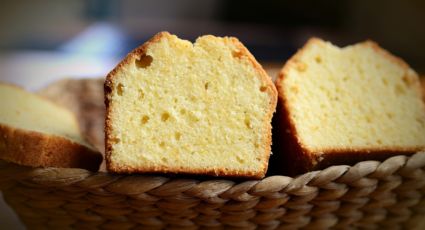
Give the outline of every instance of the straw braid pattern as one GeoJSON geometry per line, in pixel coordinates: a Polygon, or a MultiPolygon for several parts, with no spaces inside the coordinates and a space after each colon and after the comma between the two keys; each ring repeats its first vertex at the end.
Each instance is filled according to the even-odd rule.
{"type": "Polygon", "coordinates": [[[364,161],[352,166],[333,166],[320,171],[309,172],[294,178],[283,176],[272,176],[259,180],[236,182],[221,179],[201,180],[140,175],[121,176],[98,172],[94,173],[81,169],[40,168],[34,169],[0,162],[0,185],[6,201],[16,212],[28,228],[33,229],[195,229],[359,229],[404,229],[421,228],[419,224],[425,213],[425,153],[420,152],[410,157],[404,156],[394,156],[383,162],[373,161],[364,161]]]}

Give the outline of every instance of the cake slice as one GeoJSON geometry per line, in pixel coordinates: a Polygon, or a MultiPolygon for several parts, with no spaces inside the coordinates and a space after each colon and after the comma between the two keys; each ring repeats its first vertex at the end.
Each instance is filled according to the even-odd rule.
{"type": "Polygon", "coordinates": [[[72,79],[64,79],[54,82],[37,92],[38,94],[59,105],[71,111],[76,117],[82,134],[89,143],[94,146],[97,151],[104,152],[104,136],[105,115],[104,92],[104,77],[102,78],[72,79]]]}
{"type": "MultiPolygon", "coordinates": [[[[105,144],[104,145],[105,133],[104,135],[105,117],[104,90],[104,85],[105,77],[100,78],[74,79],[64,79],[54,82],[37,92],[40,95],[61,106],[70,110],[76,117],[82,134],[89,143],[98,151],[104,154],[105,144]]],[[[102,161],[98,171],[102,172],[106,172],[106,162],[102,161]]]]}
{"type": "Polygon", "coordinates": [[[0,84],[0,159],[11,162],[23,165],[37,167],[50,167],[83,168],[95,171],[97,170],[102,160],[101,154],[94,150],[82,137],[76,120],[73,114],[67,110],[56,105],[44,99],[15,86],[6,84],[0,84]]]}
{"type": "Polygon", "coordinates": [[[283,157],[285,171],[289,174],[295,174],[336,164],[352,164],[358,161],[369,159],[380,159],[397,154],[410,154],[425,148],[425,108],[421,98],[421,86],[417,75],[405,62],[389,53],[373,42],[369,41],[341,48],[319,39],[313,38],[284,65],[276,82],[279,95],[277,122],[279,134],[275,141],[280,153],[283,157]]]}
{"type": "Polygon", "coordinates": [[[130,53],[107,77],[105,84],[106,108],[106,151],[107,169],[111,172],[123,173],[146,172],[177,173],[260,178],[264,176],[267,169],[271,140],[271,118],[276,106],[277,94],[274,84],[266,73],[249,52],[236,38],[227,37],[221,38],[208,35],[199,37],[194,44],[163,31],[130,53]]]}

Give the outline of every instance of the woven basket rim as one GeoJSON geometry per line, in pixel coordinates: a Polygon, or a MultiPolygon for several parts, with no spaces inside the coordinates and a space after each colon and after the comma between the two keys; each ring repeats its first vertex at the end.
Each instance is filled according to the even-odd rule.
{"type": "Polygon", "coordinates": [[[159,229],[170,226],[203,227],[208,226],[231,227],[241,229],[254,229],[258,227],[269,229],[281,227],[293,229],[304,227],[315,229],[341,228],[369,226],[378,228],[394,226],[410,227],[423,218],[425,199],[425,152],[419,152],[411,156],[397,155],[382,161],[363,161],[352,166],[338,165],[292,177],[278,175],[270,176],[260,180],[233,181],[221,178],[196,179],[150,175],[120,175],[103,172],[91,172],[84,169],[68,168],[31,168],[0,161],[0,187],[8,204],[12,206],[25,224],[29,227],[36,225],[42,228],[48,226],[78,228],[78,226],[93,227],[108,228],[121,225],[149,227],[154,225],[159,229]],[[155,217],[145,216],[144,212],[155,217]]]}
{"type": "Polygon", "coordinates": [[[251,183],[252,192],[256,193],[261,192],[297,190],[304,186],[311,186],[315,187],[335,181],[342,183],[357,180],[363,177],[382,178],[397,172],[404,175],[408,176],[408,173],[420,168],[425,167],[425,151],[420,151],[411,156],[399,155],[390,157],[383,161],[369,160],[359,162],[353,166],[345,165],[334,165],[321,170],[312,171],[292,177],[281,175],[274,175],[268,176],[262,179],[243,179],[237,178],[233,180],[229,178],[217,177],[211,177],[193,178],[197,175],[182,175],[136,174],[115,174],[107,172],[94,172],[78,168],[56,168],[52,167],[42,168],[34,168],[18,165],[4,161],[0,161],[0,174],[9,176],[3,176],[2,181],[13,179],[14,180],[30,179],[41,184],[55,186],[64,186],[76,183],[86,186],[85,179],[89,180],[93,177],[98,178],[103,178],[105,183],[117,180],[127,180],[136,183],[144,180],[155,181],[160,181],[157,186],[158,187],[168,182],[175,181],[190,181],[196,184],[214,183],[231,184],[234,186],[241,184],[251,183]]]}

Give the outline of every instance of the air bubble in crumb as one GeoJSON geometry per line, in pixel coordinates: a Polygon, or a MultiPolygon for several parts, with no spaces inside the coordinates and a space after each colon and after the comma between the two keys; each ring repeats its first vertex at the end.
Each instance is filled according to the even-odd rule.
{"type": "Polygon", "coordinates": [[[122,97],[124,88],[123,84],[119,83],[117,86],[117,93],[120,97],[121,95],[122,97]]]}
{"type": "Polygon", "coordinates": [[[142,124],[146,124],[149,120],[150,119],[148,115],[147,117],[146,115],[142,117],[141,122],[142,124]]]}
{"type": "Polygon", "coordinates": [[[160,142],[159,145],[160,147],[164,148],[165,147],[165,143],[164,142],[160,142]]]}
{"type": "Polygon", "coordinates": [[[120,142],[121,140],[118,138],[113,138],[112,137],[111,142],[116,144],[120,142]]]}
{"type": "Polygon", "coordinates": [[[232,56],[235,58],[240,58],[244,55],[243,54],[242,52],[238,50],[234,50],[233,52],[232,50],[232,56]]]}
{"type": "Polygon", "coordinates": [[[372,123],[372,118],[370,116],[366,116],[365,119],[367,123],[372,123]]]}
{"type": "Polygon", "coordinates": [[[322,58],[320,56],[316,56],[315,59],[316,63],[322,63],[322,58]]]}
{"type": "Polygon", "coordinates": [[[180,140],[182,135],[180,132],[176,132],[175,134],[175,138],[176,140],[180,140]]]}
{"type": "Polygon", "coordinates": [[[247,128],[252,129],[252,127],[251,122],[249,118],[245,118],[244,122],[247,128]]]}
{"type": "Polygon", "coordinates": [[[245,162],[245,160],[239,156],[236,156],[237,161],[241,164],[244,164],[245,162]]]}
{"type": "Polygon", "coordinates": [[[403,84],[407,87],[409,87],[413,82],[412,78],[410,77],[408,76],[410,75],[405,74],[402,78],[403,84]]]}
{"type": "Polygon", "coordinates": [[[199,122],[200,120],[200,119],[196,114],[192,112],[191,114],[190,112],[188,116],[190,121],[193,122],[199,122]]]}
{"type": "Polygon", "coordinates": [[[141,99],[139,100],[144,99],[145,95],[143,91],[143,90],[140,89],[138,90],[139,94],[139,99],[141,99]]]}
{"type": "Polygon", "coordinates": [[[303,72],[306,71],[307,67],[308,66],[304,63],[302,62],[297,62],[297,63],[296,67],[299,72],[303,72]]]}
{"type": "Polygon", "coordinates": [[[196,96],[192,95],[189,97],[190,102],[191,101],[194,102],[198,101],[197,100],[196,96]]]}
{"type": "Polygon", "coordinates": [[[144,68],[148,67],[152,63],[153,59],[151,56],[147,55],[142,55],[140,58],[135,60],[135,63],[138,68],[144,68]]]}
{"type": "Polygon", "coordinates": [[[267,86],[261,86],[260,89],[261,92],[265,92],[267,90],[267,86]]]}
{"type": "Polygon", "coordinates": [[[420,125],[424,127],[425,125],[425,120],[424,122],[423,118],[416,118],[416,120],[420,125]]]}
{"type": "Polygon", "coordinates": [[[291,86],[290,89],[293,93],[297,94],[299,91],[298,87],[294,86],[291,86]]]}
{"type": "Polygon", "coordinates": [[[385,86],[388,86],[388,82],[386,78],[384,78],[383,77],[382,82],[385,86]]]}
{"type": "Polygon", "coordinates": [[[209,86],[209,85],[208,81],[207,84],[206,82],[204,86],[205,90],[208,90],[209,86]]]}
{"type": "Polygon", "coordinates": [[[161,116],[161,120],[165,122],[166,121],[170,118],[170,114],[168,112],[164,112],[161,116]]]}
{"type": "Polygon", "coordinates": [[[395,93],[398,95],[404,95],[406,92],[404,87],[402,87],[404,86],[400,84],[396,84],[395,87],[395,93]]]}
{"type": "Polygon", "coordinates": [[[162,162],[167,163],[168,161],[168,159],[164,157],[161,158],[162,162]]]}

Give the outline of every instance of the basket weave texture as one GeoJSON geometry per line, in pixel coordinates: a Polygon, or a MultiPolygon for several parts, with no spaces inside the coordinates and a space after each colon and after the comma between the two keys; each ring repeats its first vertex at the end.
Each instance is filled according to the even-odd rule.
{"type": "Polygon", "coordinates": [[[228,180],[207,179],[201,180],[140,175],[114,175],[103,172],[91,172],[82,169],[32,168],[20,166],[4,162],[0,162],[0,187],[6,201],[16,212],[28,228],[35,229],[99,228],[104,229],[219,229],[301,229],[358,228],[421,229],[420,221],[425,211],[425,153],[420,152],[410,157],[404,156],[394,156],[382,162],[374,161],[364,161],[352,166],[333,166],[320,171],[309,172],[294,178],[283,176],[271,176],[261,180],[235,182],[228,180]]]}
{"type": "MultiPolygon", "coordinates": [[[[6,201],[15,211],[26,226],[30,229],[203,229],[384,229],[425,229],[425,153],[418,153],[412,156],[394,156],[382,162],[374,161],[364,161],[352,166],[333,166],[322,170],[307,173],[294,178],[283,176],[270,176],[262,180],[244,181],[235,181],[206,178],[199,180],[189,178],[139,175],[115,175],[104,172],[91,172],[81,169],[31,168],[0,161],[0,188],[6,201]]],[[[42,90],[40,94],[68,108],[77,115],[83,132],[90,142],[100,149],[104,147],[103,120],[104,115],[103,94],[103,79],[86,79],[72,80],[66,79],[53,84],[42,90]]]]}

